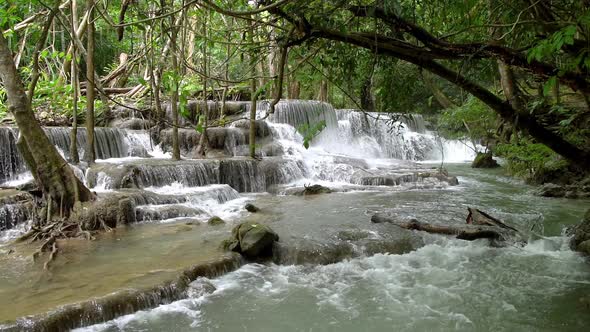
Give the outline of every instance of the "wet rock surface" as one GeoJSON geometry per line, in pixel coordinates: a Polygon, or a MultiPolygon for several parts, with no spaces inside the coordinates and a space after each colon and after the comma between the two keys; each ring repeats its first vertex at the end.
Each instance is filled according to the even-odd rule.
{"type": "Polygon", "coordinates": [[[259,259],[272,256],[273,250],[273,244],[279,240],[279,236],[268,226],[260,223],[252,222],[246,222],[235,226],[232,230],[232,236],[226,244],[227,249],[241,254],[248,259],[259,259]]]}
{"type": "Polygon", "coordinates": [[[327,187],[317,184],[313,185],[306,186],[302,189],[293,193],[294,195],[299,196],[310,196],[315,195],[332,193],[334,191],[333,190],[327,187]]]}
{"type": "Polygon", "coordinates": [[[590,256],[590,208],[585,214],[580,224],[576,225],[573,229],[573,237],[571,241],[571,245],[573,249],[583,253],[590,256]]]}
{"type": "Polygon", "coordinates": [[[496,160],[494,160],[491,152],[485,153],[478,152],[475,158],[472,163],[472,167],[475,168],[496,168],[500,167],[496,160]]]}
{"type": "Polygon", "coordinates": [[[586,198],[590,197],[590,184],[583,184],[563,185],[551,183],[546,183],[536,190],[535,193],[536,195],[544,197],[550,197],[557,198],[561,197],[570,198],[586,198]]]}
{"type": "Polygon", "coordinates": [[[252,213],[256,213],[256,212],[260,211],[260,209],[254,205],[250,203],[249,203],[244,206],[245,210],[252,213]]]}

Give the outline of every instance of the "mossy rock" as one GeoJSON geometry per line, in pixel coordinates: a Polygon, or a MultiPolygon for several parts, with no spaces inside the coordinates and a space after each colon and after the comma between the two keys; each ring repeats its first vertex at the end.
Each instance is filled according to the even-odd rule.
{"type": "Polygon", "coordinates": [[[237,252],[250,259],[258,259],[272,256],[273,243],[279,240],[279,236],[268,226],[254,222],[246,222],[235,226],[232,230],[232,235],[230,239],[222,242],[222,246],[227,250],[237,252]]]}
{"type": "Polygon", "coordinates": [[[493,158],[491,153],[490,152],[486,153],[482,153],[478,152],[475,158],[472,163],[472,167],[475,168],[495,168],[499,167],[499,164],[493,158]]]}
{"type": "Polygon", "coordinates": [[[574,250],[590,255],[590,208],[585,214],[583,218],[581,223],[574,227],[574,235],[572,239],[571,246],[574,250]]]}
{"type": "Polygon", "coordinates": [[[249,212],[254,213],[255,213],[261,210],[260,209],[254,205],[250,203],[247,203],[244,208],[249,212]]]}
{"type": "Polygon", "coordinates": [[[225,224],[225,221],[219,217],[217,216],[213,216],[206,222],[210,225],[214,226],[221,225],[225,224]]]}

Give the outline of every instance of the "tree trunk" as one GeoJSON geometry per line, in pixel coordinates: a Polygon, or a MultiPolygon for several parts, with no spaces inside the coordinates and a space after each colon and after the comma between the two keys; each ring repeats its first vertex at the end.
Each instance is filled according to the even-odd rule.
{"type": "Polygon", "coordinates": [[[16,70],[8,44],[2,33],[0,33],[0,74],[6,91],[10,112],[14,115],[20,134],[20,144],[26,147],[23,152],[26,161],[34,176],[47,199],[56,202],[58,210],[67,216],[76,201],[89,201],[95,197],[81,182],[75,175],[73,171],[51,143],[35,117],[18,72],[16,70]]]}
{"type": "Polygon", "coordinates": [[[421,222],[415,219],[405,220],[399,220],[386,216],[376,214],[372,216],[371,221],[375,223],[389,223],[405,229],[422,231],[435,234],[449,235],[454,236],[458,239],[470,241],[485,238],[498,241],[503,242],[515,239],[519,243],[521,240],[519,234],[510,229],[495,226],[466,224],[465,225],[445,224],[433,224],[421,222]]]}
{"type": "Polygon", "coordinates": [[[95,38],[94,34],[95,30],[94,23],[94,12],[93,8],[94,4],[94,0],[87,0],[87,7],[89,12],[88,19],[89,21],[87,29],[87,38],[86,63],[87,91],[86,96],[87,100],[86,109],[86,120],[87,142],[84,156],[84,160],[88,162],[89,164],[94,163],[96,158],[94,146],[94,111],[95,89],[95,79],[94,72],[95,68],[94,63],[94,56],[95,38]]]}
{"type": "MultiPolygon", "coordinates": [[[[253,52],[250,55],[250,61],[251,73],[252,77],[250,81],[251,98],[250,109],[250,115],[249,142],[249,154],[251,158],[255,158],[256,154],[256,125],[255,121],[256,119],[257,97],[258,99],[256,76],[256,58],[253,52]]],[[[249,42],[252,44],[254,40],[254,21],[252,21],[250,27],[249,34],[249,42]]]]}
{"type": "MultiPolygon", "coordinates": [[[[178,100],[179,88],[180,80],[174,78],[175,82],[171,96],[171,110],[173,123],[172,134],[172,146],[173,144],[172,159],[175,160],[181,160],[179,143],[178,126],[179,122],[178,117],[178,100]]],[[[171,34],[171,57],[173,70],[177,75],[179,74],[178,70],[177,51],[176,47],[177,28],[173,27],[171,34]]]]}
{"type": "Polygon", "coordinates": [[[289,94],[288,98],[291,99],[299,99],[300,97],[300,82],[294,79],[292,79],[291,82],[289,89],[289,94]]]}
{"type": "MultiPolygon", "coordinates": [[[[203,83],[203,111],[201,115],[199,115],[203,117],[201,121],[203,130],[199,138],[199,143],[196,151],[197,155],[205,158],[208,144],[208,140],[207,131],[209,115],[208,98],[208,59],[207,54],[208,50],[207,46],[208,42],[204,42],[202,50],[202,67],[203,73],[202,77],[203,83]]],[[[207,20],[206,17],[208,16],[203,16],[206,18],[203,20],[202,31],[204,37],[205,35],[206,41],[208,38],[207,20]]],[[[209,15],[208,11],[206,15],[209,15]]]]}
{"type": "Polygon", "coordinates": [[[443,109],[447,109],[456,107],[453,101],[446,95],[444,93],[438,86],[429,73],[421,70],[422,77],[425,84],[431,91],[435,99],[440,105],[443,109]]]}
{"type": "Polygon", "coordinates": [[[370,77],[366,79],[361,87],[360,96],[361,107],[363,110],[371,112],[375,110],[374,97],[373,99],[372,88],[372,81],[371,77],[370,77]]]}
{"type": "Polygon", "coordinates": [[[327,102],[328,100],[328,82],[325,80],[321,80],[320,84],[320,88],[318,96],[318,100],[323,102],[327,102]]]}
{"type": "MultiPolygon", "coordinates": [[[[79,80],[77,64],[76,58],[77,54],[75,45],[74,45],[71,52],[73,61],[71,61],[71,80],[73,91],[73,101],[72,105],[73,111],[72,123],[72,127],[70,139],[70,155],[72,163],[77,164],[79,163],[79,157],[77,143],[77,120],[79,88],[79,80]]],[[[71,31],[76,31],[77,17],[77,0],[71,0],[71,31]]]]}

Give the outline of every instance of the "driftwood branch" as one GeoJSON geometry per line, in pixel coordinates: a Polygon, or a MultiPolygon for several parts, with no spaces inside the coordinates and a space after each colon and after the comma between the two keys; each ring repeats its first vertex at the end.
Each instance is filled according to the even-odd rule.
{"type": "Polygon", "coordinates": [[[380,214],[374,214],[370,220],[374,223],[389,223],[405,229],[422,231],[435,234],[449,235],[459,239],[471,241],[483,238],[493,240],[495,244],[509,242],[514,242],[518,243],[523,242],[523,238],[518,230],[479,210],[473,208],[469,208],[469,214],[467,218],[467,224],[438,224],[421,222],[415,219],[411,219],[401,220],[391,216],[380,214]]]}
{"type": "Polygon", "coordinates": [[[459,239],[468,240],[470,241],[483,238],[502,240],[503,238],[502,231],[493,226],[473,225],[451,225],[433,224],[421,222],[415,219],[403,220],[397,220],[393,218],[377,214],[374,214],[371,219],[375,223],[390,223],[405,229],[424,231],[430,233],[448,235],[452,235],[459,239]]]}

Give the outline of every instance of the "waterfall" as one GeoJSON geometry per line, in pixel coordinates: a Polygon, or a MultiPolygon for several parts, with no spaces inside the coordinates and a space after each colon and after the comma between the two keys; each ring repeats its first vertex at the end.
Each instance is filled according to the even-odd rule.
{"type": "MultiPolygon", "coordinates": [[[[95,151],[97,159],[121,158],[130,156],[147,157],[152,148],[148,132],[142,131],[128,130],[113,128],[105,128],[99,127],[95,129],[95,151]]],[[[27,169],[24,161],[16,146],[18,138],[18,128],[0,127],[0,144],[3,148],[0,151],[0,183],[17,179],[18,175],[24,173],[27,169]]],[[[66,160],[70,160],[70,138],[71,128],[61,127],[46,127],[44,130],[51,143],[55,145],[58,150],[66,160]]],[[[78,154],[83,157],[87,141],[86,128],[78,128],[77,136],[78,154]]]]}
{"type": "Polygon", "coordinates": [[[171,164],[139,165],[137,169],[137,186],[143,188],[153,186],[162,186],[177,182],[189,187],[195,187],[208,185],[218,183],[219,175],[219,165],[214,162],[202,161],[204,162],[195,162],[180,164],[171,164]]]}
{"type": "Polygon", "coordinates": [[[24,204],[20,204],[4,204],[0,206],[0,231],[11,229],[17,225],[26,221],[29,220],[31,213],[31,207],[24,204]]]}
{"type": "Polygon", "coordinates": [[[17,175],[26,171],[25,163],[17,148],[16,144],[18,139],[18,132],[16,129],[8,127],[0,127],[0,183],[10,180],[16,179],[17,175]]]}
{"type": "MultiPolygon", "coordinates": [[[[325,121],[327,128],[337,128],[338,121],[335,110],[331,104],[313,100],[281,100],[275,107],[275,112],[268,117],[269,122],[288,124],[296,128],[305,124],[312,125],[321,121],[325,121]]],[[[262,101],[257,108],[258,118],[264,117],[269,109],[269,101],[262,101]]]]}

